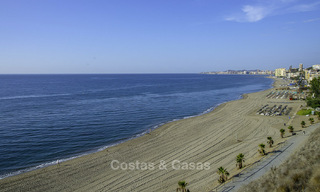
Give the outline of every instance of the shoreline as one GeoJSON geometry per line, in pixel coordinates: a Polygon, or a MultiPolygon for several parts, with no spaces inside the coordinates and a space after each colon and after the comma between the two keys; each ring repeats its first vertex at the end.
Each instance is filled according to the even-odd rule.
{"type": "MultiPolygon", "coordinates": [[[[230,152],[230,147],[238,143],[230,140],[232,140],[234,130],[230,130],[225,133],[220,133],[225,130],[215,128],[208,124],[210,122],[217,122],[219,112],[224,112],[222,118],[229,114],[223,111],[229,110],[230,106],[245,103],[244,107],[250,116],[252,115],[252,108],[245,108],[246,104],[248,103],[248,98],[256,95],[260,96],[273,89],[274,88],[269,88],[269,89],[253,93],[243,94],[241,98],[223,103],[218,106],[211,111],[207,113],[196,116],[167,123],[155,129],[149,134],[144,135],[111,147],[101,151],[63,162],[57,165],[50,166],[0,180],[0,184],[4,183],[10,185],[11,182],[27,179],[30,183],[45,182],[41,179],[28,180],[29,176],[37,177],[38,173],[57,171],[63,167],[68,168],[73,167],[74,174],[70,174],[74,177],[70,180],[76,183],[75,178],[78,178],[81,174],[83,177],[82,169],[88,170],[82,166],[80,166],[82,163],[87,164],[98,159],[93,168],[101,167],[101,163],[105,166],[101,169],[106,169],[105,171],[110,173],[111,178],[122,178],[121,175],[129,181],[124,185],[128,188],[122,188],[131,190],[128,187],[136,185],[137,191],[148,191],[150,188],[138,188],[147,185],[145,182],[139,180],[139,175],[145,175],[147,179],[148,175],[153,178],[152,180],[158,180],[159,176],[163,178],[160,182],[164,185],[158,185],[155,189],[163,187],[169,189],[175,189],[178,180],[173,179],[173,181],[166,179],[165,172],[158,171],[154,174],[141,172],[141,170],[137,171],[115,171],[108,169],[111,159],[121,159],[123,160],[130,159],[130,155],[137,156],[132,160],[139,159],[153,162],[160,157],[170,160],[172,156],[178,157],[182,160],[186,160],[191,159],[203,162],[208,161],[214,164],[215,155],[211,155],[211,158],[206,156],[211,154],[209,152],[202,156],[201,153],[197,153],[199,150],[215,152],[212,148],[217,147],[220,155],[226,153],[226,147],[230,152]],[[222,140],[214,145],[216,139],[210,139],[207,133],[224,137],[229,141],[222,140]],[[188,149],[195,149],[184,156],[184,153],[179,152],[179,150],[188,149]],[[173,155],[167,150],[171,148],[175,149],[173,151],[177,150],[179,155],[173,155]],[[172,141],[173,138],[182,139],[181,142],[172,141]],[[209,129],[205,129],[197,128],[200,124],[209,129]],[[186,141],[180,135],[182,132],[187,137],[186,141]],[[146,154],[138,154],[149,150],[150,153],[146,154]],[[201,144],[201,140],[207,139],[205,143],[201,144]],[[168,142],[173,142],[169,145],[165,144],[168,142]],[[103,161],[101,157],[107,157],[103,161]],[[223,143],[225,147],[220,148],[223,143]],[[210,147],[210,143],[213,144],[213,147],[210,147]],[[197,147],[196,143],[201,147],[197,147]],[[158,175],[154,177],[151,175],[158,175]],[[150,148],[151,145],[154,149],[150,148]],[[211,118],[217,118],[212,120],[211,118]],[[197,136],[198,133],[202,133],[197,136]],[[151,144],[155,142],[157,144],[151,144]]],[[[172,170],[168,170],[174,178],[180,178],[179,180],[185,179],[187,182],[193,177],[188,177],[189,174],[194,175],[200,174],[198,171],[190,171],[172,170]]],[[[74,187],[66,186],[62,187],[62,188],[55,183],[54,186],[58,187],[58,189],[51,189],[51,191],[61,191],[74,189],[82,191],[88,186],[84,184],[84,189],[71,185],[74,187]]],[[[199,184],[195,187],[196,191],[200,189],[210,190],[212,182],[204,182],[198,181],[199,184]],[[205,184],[205,188],[201,188],[201,184],[205,184]]],[[[212,176],[210,180],[215,181],[215,169],[213,168],[208,171],[204,171],[201,175],[212,176]]],[[[109,187],[112,191],[123,190],[118,189],[116,184],[106,183],[105,187],[109,187]]],[[[227,122],[223,122],[219,124],[228,124],[224,127],[238,126],[233,122],[232,124],[227,122]]],[[[52,180],[57,177],[46,175],[52,180]]],[[[189,190],[194,189],[191,182],[189,190]]],[[[160,162],[155,162],[156,167],[160,162]]],[[[23,181],[19,183],[23,186],[23,181]]],[[[90,181],[94,183],[95,179],[90,181]]],[[[253,99],[259,100],[257,97],[253,99]]],[[[259,105],[262,102],[258,101],[259,105]]],[[[238,114],[234,116],[237,118],[238,114]]],[[[244,127],[239,125],[242,129],[244,127]]],[[[221,156],[220,160],[217,162],[221,162],[221,156]]]]}
{"type": "MultiPolygon", "coordinates": [[[[219,106],[223,107],[225,103],[242,99],[244,99],[248,96],[246,95],[251,93],[244,93],[239,95],[237,99],[226,101],[215,105],[196,115],[186,116],[179,119],[175,119],[167,121],[168,122],[161,123],[150,128],[129,138],[123,140],[112,144],[95,148],[82,153],[76,154],[59,159],[41,163],[41,164],[12,172],[5,174],[0,175],[0,181],[5,178],[12,177],[22,174],[30,172],[36,170],[48,167],[49,166],[53,166],[63,162],[70,161],[70,160],[78,158],[95,153],[102,151],[129,141],[143,136],[149,134],[149,130],[153,131],[160,128],[166,124],[182,120],[200,116],[213,112],[216,108],[221,107],[219,106]]],[[[265,91],[274,87],[274,79],[273,81],[269,88],[265,90],[262,90],[258,91],[258,92],[265,91]]],[[[269,79],[269,76],[264,77],[269,79]]],[[[230,74],[233,75],[237,75],[235,74],[230,74]]],[[[252,93],[256,93],[257,92],[252,92],[252,93]]]]}

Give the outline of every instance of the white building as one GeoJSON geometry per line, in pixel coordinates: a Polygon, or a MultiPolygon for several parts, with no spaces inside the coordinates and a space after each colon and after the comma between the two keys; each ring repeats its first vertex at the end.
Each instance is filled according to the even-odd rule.
{"type": "Polygon", "coordinates": [[[320,70],[320,64],[316,64],[318,65],[312,65],[312,69],[315,70],[320,70]]]}
{"type": "Polygon", "coordinates": [[[284,68],[277,68],[279,69],[275,69],[275,76],[278,77],[285,77],[286,75],[286,69],[284,68]]]}

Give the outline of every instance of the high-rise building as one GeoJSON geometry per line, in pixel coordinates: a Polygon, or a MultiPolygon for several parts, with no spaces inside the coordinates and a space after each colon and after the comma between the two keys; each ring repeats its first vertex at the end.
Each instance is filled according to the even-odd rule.
{"type": "Polygon", "coordinates": [[[299,65],[299,71],[303,71],[303,64],[301,62],[299,65]]]}

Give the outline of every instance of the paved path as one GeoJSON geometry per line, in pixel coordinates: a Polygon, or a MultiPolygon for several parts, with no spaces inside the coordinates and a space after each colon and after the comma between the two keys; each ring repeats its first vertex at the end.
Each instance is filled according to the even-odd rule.
{"type": "Polygon", "coordinates": [[[243,186],[250,183],[252,181],[257,179],[263,175],[273,167],[277,167],[285,161],[297,150],[302,147],[304,143],[310,137],[308,137],[316,128],[320,127],[320,123],[310,126],[305,129],[305,134],[301,131],[280,145],[279,149],[275,150],[272,154],[267,156],[256,163],[241,173],[237,175],[230,181],[224,185],[220,186],[210,192],[235,192],[239,190],[243,186]]]}

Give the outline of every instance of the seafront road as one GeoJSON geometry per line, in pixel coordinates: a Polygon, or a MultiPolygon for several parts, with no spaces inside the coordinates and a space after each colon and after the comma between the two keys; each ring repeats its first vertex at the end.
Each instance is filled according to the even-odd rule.
{"type": "Polygon", "coordinates": [[[294,152],[300,149],[308,139],[310,134],[316,129],[320,127],[320,123],[312,125],[305,129],[305,134],[301,131],[291,137],[283,143],[280,144],[277,149],[269,154],[265,157],[234,177],[227,183],[219,186],[210,192],[236,192],[242,187],[259,178],[267,172],[273,167],[277,167],[287,160],[294,152]]]}

